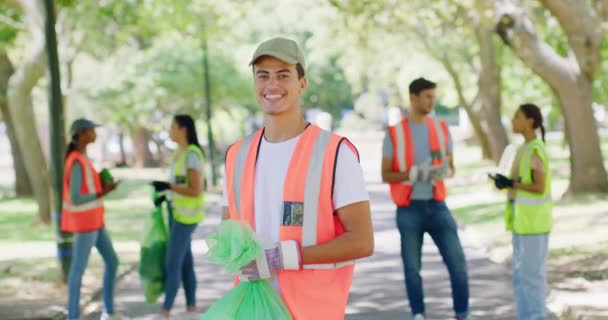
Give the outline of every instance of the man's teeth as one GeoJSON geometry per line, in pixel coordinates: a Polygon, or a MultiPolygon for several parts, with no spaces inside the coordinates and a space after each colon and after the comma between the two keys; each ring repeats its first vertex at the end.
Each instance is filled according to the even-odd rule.
{"type": "Polygon", "coordinates": [[[282,95],[266,95],[266,98],[271,99],[278,99],[282,98],[282,95]]]}

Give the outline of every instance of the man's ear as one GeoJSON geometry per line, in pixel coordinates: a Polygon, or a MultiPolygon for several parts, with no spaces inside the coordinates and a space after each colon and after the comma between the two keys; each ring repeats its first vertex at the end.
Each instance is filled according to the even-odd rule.
{"type": "Polygon", "coordinates": [[[306,91],[305,90],[307,87],[307,80],[306,76],[303,76],[300,80],[299,78],[300,84],[300,92],[306,91]]]}

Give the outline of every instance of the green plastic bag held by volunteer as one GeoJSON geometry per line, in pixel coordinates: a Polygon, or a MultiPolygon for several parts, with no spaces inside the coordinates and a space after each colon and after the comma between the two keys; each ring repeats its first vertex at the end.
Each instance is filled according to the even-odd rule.
{"type": "MultiPolygon", "coordinates": [[[[145,296],[146,303],[152,304],[156,303],[157,299],[164,293],[164,271],[165,257],[167,248],[168,236],[163,216],[162,203],[159,203],[151,213],[146,228],[145,236],[141,245],[139,270],[140,280],[145,296]]],[[[153,197],[155,204],[159,197],[155,191],[153,197]]]]}
{"type": "MultiPolygon", "coordinates": [[[[211,306],[203,316],[201,320],[291,320],[292,318],[283,301],[265,280],[250,282],[242,282],[228,292],[211,306]]],[[[231,220],[225,220],[220,223],[218,232],[210,236],[206,241],[209,248],[207,255],[209,261],[223,265],[228,273],[235,273],[252,261],[259,255],[262,249],[260,244],[254,239],[254,233],[247,224],[231,220]]]]}

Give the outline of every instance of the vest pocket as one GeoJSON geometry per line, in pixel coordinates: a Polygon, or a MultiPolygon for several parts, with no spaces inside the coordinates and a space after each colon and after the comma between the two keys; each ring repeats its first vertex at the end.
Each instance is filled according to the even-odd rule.
{"type": "Polygon", "coordinates": [[[399,183],[393,183],[390,187],[391,196],[394,202],[398,206],[409,206],[411,201],[411,195],[413,189],[411,185],[407,185],[399,183]]]}

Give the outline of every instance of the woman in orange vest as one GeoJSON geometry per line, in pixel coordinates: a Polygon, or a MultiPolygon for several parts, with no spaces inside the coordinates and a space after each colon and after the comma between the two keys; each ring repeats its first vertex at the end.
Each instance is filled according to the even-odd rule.
{"type": "Polygon", "coordinates": [[[68,279],[68,314],[67,319],[78,319],[80,315],[79,304],[81,283],[88,261],[92,247],[95,246],[104,260],[105,268],[103,280],[103,289],[104,311],[101,316],[102,320],[110,319],[115,320],[121,319],[120,315],[114,312],[113,301],[115,279],[119,261],[104,223],[104,206],[101,198],[116,188],[118,182],[110,181],[103,185],[100,176],[86,155],[86,147],[97,139],[95,129],[98,125],[89,120],[80,118],[74,121],[71,126],[70,131],[72,139],[68,147],[65,162],[65,172],[63,182],[63,194],[61,223],[62,231],[74,233],[74,241],[72,261],[68,279]]]}

